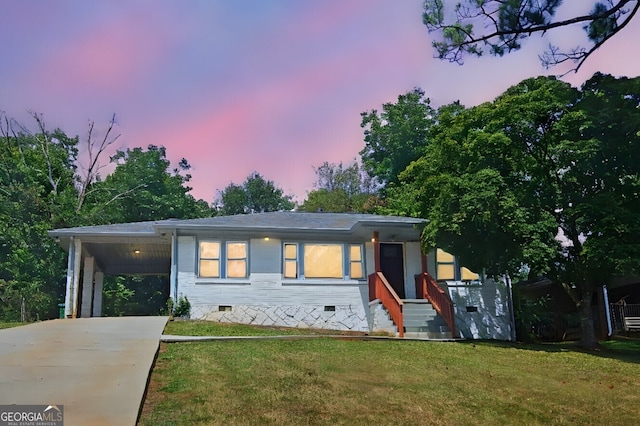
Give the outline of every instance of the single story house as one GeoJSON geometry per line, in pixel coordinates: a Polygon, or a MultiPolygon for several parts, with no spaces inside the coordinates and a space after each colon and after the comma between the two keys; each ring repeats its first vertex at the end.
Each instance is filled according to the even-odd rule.
{"type": "Polygon", "coordinates": [[[383,330],[402,336],[410,334],[429,337],[491,338],[509,340],[514,338],[510,291],[503,283],[486,280],[459,265],[455,257],[441,250],[433,250],[426,254],[421,251],[420,230],[423,219],[363,214],[309,213],[288,211],[184,220],[173,219],[145,222],[58,229],[48,232],[69,252],[65,312],[66,318],[102,316],[103,275],[151,274],[169,276],[170,298],[187,297],[191,304],[191,318],[238,323],[347,330],[371,332],[383,330]]]}

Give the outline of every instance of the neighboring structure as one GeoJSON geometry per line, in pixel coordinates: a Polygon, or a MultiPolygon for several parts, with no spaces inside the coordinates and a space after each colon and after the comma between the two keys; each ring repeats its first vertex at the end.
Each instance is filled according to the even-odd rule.
{"type": "Polygon", "coordinates": [[[50,235],[69,251],[65,314],[67,318],[102,316],[102,284],[104,275],[149,274],[170,276],[170,297],[186,296],[191,301],[191,318],[240,323],[362,331],[388,330],[403,335],[409,333],[431,337],[459,336],[465,338],[513,339],[513,330],[508,288],[499,283],[481,281],[479,276],[458,265],[456,258],[440,250],[434,251],[425,256],[421,252],[419,227],[425,221],[413,218],[357,214],[275,212],[188,220],[169,220],[51,230],[50,235]],[[433,304],[440,314],[431,309],[433,304]]]}

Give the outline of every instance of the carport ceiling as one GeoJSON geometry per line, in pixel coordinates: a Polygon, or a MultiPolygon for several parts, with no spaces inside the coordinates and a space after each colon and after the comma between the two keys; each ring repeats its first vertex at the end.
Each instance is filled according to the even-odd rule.
{"type": "Polygon", "coordinates": [[[83,248],[89,255],[94,257],[98,265],[103,272],[108,275],[124,275],[133,274],[162,275],[170,273],[171,257],[171,246],[170,242],[149,242],[135,241],[111,243],[101,242],[88,242],[83,242],[83,248]]]}

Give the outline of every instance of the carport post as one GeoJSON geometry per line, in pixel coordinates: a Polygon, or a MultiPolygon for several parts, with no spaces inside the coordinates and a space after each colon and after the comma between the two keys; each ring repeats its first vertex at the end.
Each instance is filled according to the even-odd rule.
{"type": "Polygon", "coordinates": [[[94,283],[93,310],[92,316],[97,317],[102,317],[102,309],[103,287],[104,273],[99,271],[95,273],[94,283]]]}
{"type": "Polygon", "coordinates": [[[84,258],[82,298],[80,315],[84,318],[92,316],[92,311],[94,287],[93,288],[94,276],[94,258],[88,256],[84,258]]]}
{"type": "Polygon", "coordinates": [[[80,274],[81,252],[81,240],[72,236],[71,235],[69,245],[69,252],[66,287],[65,304],[65,318],[75,318],[77,313],[78,293],[79,278],[80,274]]]}

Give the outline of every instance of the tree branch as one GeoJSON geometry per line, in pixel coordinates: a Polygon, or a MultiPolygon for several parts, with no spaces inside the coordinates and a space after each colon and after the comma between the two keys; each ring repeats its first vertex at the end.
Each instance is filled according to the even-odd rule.
{"type": "Polygon", "coordinates": [[[142,187],[146,187],[148,185],[144,184],[140,184],[128,190],[118,194],[110,199],[110,200],[102,206],[106,206],[120,198],[121,198],[129,194],[142,187]]]}
{"type": "Polygon", "coordinates": [[[40,115],[34,112],[30,112],[30,114],[35,120],[39,129],[39,133],[33,136],[39,144],[44,156],[47,168],[47,177],[52,189],[53,193],[57,195],[59,179],[55,180],[53,177],[53,166],[49,151],[49,146],[52,142],[46,130],[45,124],[41,114],[40,115]]]}
{"type": "Polygon", "coordinates": [[[608,2],[611,7],[602,13],[595,12],[559,21],[540,23],[542,16],[555,15],[555,10],[540,6],[532,11],[540,13],[540,19],[531,19],[527,14],[526,2],[522,1],[513,12],[513,19],[503,27],[503,20],[500,15],[507,3],[501,0],[476,2],[471,7],[460,3],[456,6],[456,21],[452,23],[444,23],[442,16],[442,1],[437,0],[433,2],[425,1],[424,5],[423,22],[431,33],[437,31],[442,33],[442,40],[432,42],[439,58],[462,64],[464,56],[468,54],[479,56],[483,53],[478,45],[482,44],[491,48],[491,54],[502,56],[505,51],[510,52],[520,48],[517,40],[530,36],[535,33],[543,33],[558,28],[583,23],[589,23],[611,19],[615,20],[614,27],[603,35],[601,40],[594,40],[594,45],[589,49],[577,48],[565,54],[553,49],[542,57],[543,64],[547,67],[571,60],[578,64],[571,71],[577,71],[590,55],[629,23],[640,7],[638,0],[620,0],[614,4],[611,0],[608,2]],[[479,19],[488,21],[486,28],[491,28],[487,34],[473,35],[473,22],[479,19]],[[622,15],[629,12],[623,8],[631,2],[636,2],[629,16],[621,22],[617,22],[622,15]],[[495,8],[487,8],[492,2],[495,8]]]}
{"type": "Polygon", "coordinates": [[[76,210],[78,213],[80,211],[88,194],[89,187],[95,180],[99,172],[103,167],[99,162],[101,157],[108,147],[115,143],[120,136],[120,133],[111,139],[110,136],[116,122],[115,113],[109,122],[109,125],[105,134],[99,143],[96,143],[93,137],[94,123],[92,120],[89,124],[87,139],[87,149],[89,157],[88,162],[88,168],[81,167],[84,171],[84,175],[81,180],[80,189],[78,195],[78,200],[76,210]]]}
{"type": "Polygon", "coordinates": [[[635,6],[625,20],[621,24],[617,26],[601,40],[596,43],[588,50],[581,48],[574,49],[571,53],[566,54],[555,51],[550,48],[551,53],[548,60],[546,54],[539,58],[547,68],[552,65],[563,63],[569,60],[577,63],[577,66],[561,75],[562,77],[572,71],[577,72],[588,57],[592,54],[607,41],[626,27],[636,14],[640,8],[640,2],[637,2],[635,6]]]}

